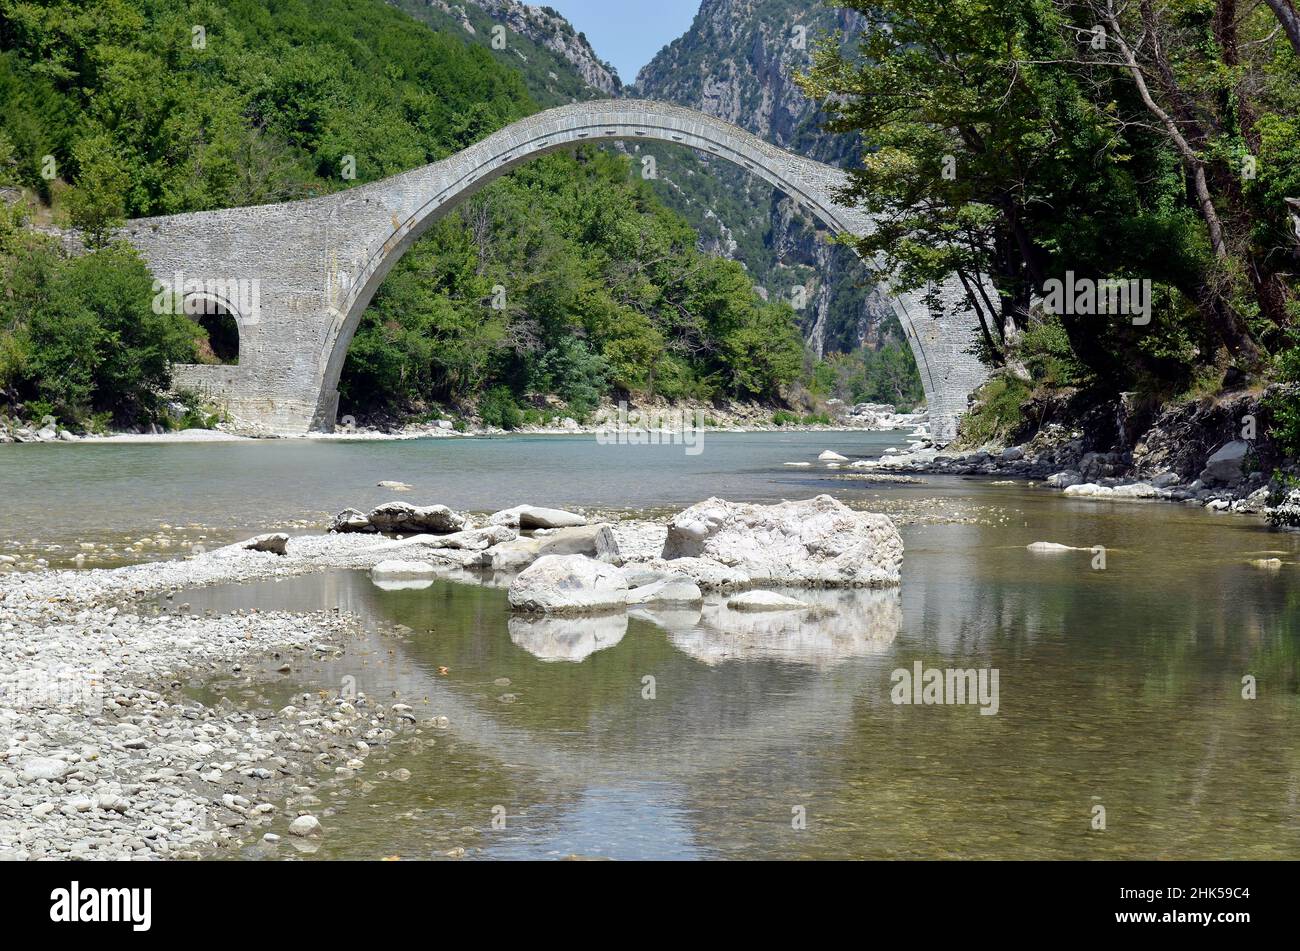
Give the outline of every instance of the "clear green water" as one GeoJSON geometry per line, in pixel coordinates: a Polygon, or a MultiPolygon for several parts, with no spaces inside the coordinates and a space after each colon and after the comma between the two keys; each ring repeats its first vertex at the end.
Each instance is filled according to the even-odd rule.
{"type": "Polygon", "coordinates": [[[511,619],[503,590],[441,581],[424,591],[380,591],[360,572],[185,593],[194,610],[246,607],[308,609],[337,606],[366,616],[373,629],[366,644],[286,680],[265,672],[207,688],[241,702],[280,702],[304,686],[336,690],[345,676],[379,699],[396,690],[426,716],[447,715],[449,729],[425,732],[436,744],[402,743],[366,771],[410,769],[410,781],[352,781],[328,801],[319,858],[436,857],[459,847],[471,858],[605,857],[610,858],[1293,858],[1300,855],[1300,555],[1296,537],[1271,534],[1255,521],[1154,504],[1096,505],[1020,488],[948,482],[873,492],[879,509],[934,496],[981,516],[977,524],[909,524],[903,588],[894,595],[829,593],[818,597],[834,610],[817,622],[739,619],[718,609],[617,623],[569,620],[548,631],[511,619]],[[929,667],[998,668],[1000,710],[981,716],[977,706],[900,706],[890,702],[891,672],[920,662],[929,667]],[[1025,550],[1034,540],[1107,548],[1107,568],[1094,571],[1087,550],[1045,557],[1025,550]],[[1282,552],[1283,569],[1269,573],[1248,564],[1266,550],[1282,552]],[[1259,699],[1243,700],[1241,678],[1257,677],[1259,699]],[[1091,829],[1096,805],[1106,808],[1106,830],[1091,829]],[[645,676],[655,677],[656,699],[642,697],[645,676]],[[806,815],[806,829],[791,827],[796,807],[806,815]]]}
{"type": "Polygon", "coordinates": [[[826,484],[818,471],[784,466],[785,462],[814,462],[821,451],[831,447],[851,457],[879,455],[887,446],[906,446],[904,433],[705,434],[699,455],[688,455],[682,446],[600,446],[593,436],[546,436],[370,442],[285,440],[184,444],[35,444],[0,446],[0,553],[44,558],[53,566],[70,565],[79,553],[91,568],[187,554],[197,544],[208,548],[270,530],[303,531],[324,525],[332,515],[349,506],[365,510],[396,498],[424,504],[441,503],[460,510],[491,511],[523,503],[630,510],[685,506],[713,495],[740,501],[768,501],[813,495],[826,484]],[[377,487],[380,481],[407,482],[413,491],[399,494],[377,487]]]}

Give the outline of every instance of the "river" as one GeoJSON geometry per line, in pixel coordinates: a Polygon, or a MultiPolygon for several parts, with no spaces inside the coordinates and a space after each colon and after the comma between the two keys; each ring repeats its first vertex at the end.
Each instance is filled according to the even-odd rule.
{"type": "MultiPolygon", "coordinates": [[[[449,853],[484,858],[1290,858],[1300,852],[1300,536],[1270,533],[1261,521],[1162,503],[1094,503],[1024,486],[930,477],[899,484],[844,479],[844,471],[789,467],[829,447],[854,458],[900,444],[901,434],[709,434],[698,457],[678,447],[598,447],[591,438],[544,437],[378,443],[297,442],[170,446],[23,446],[0,450],[4,538],[58,561],[88,542],[109,545],[115,558],[170,557],[200,535],[206,543],[294,521],[305,532],[335,510],[390,499],[375,482],[399,479],[415,488],[402,498],[482,511],[523,502],[627,511],[673,509],[712,495],[755,502],[827,493],[899,517],[907,549],[900,592],[817,593],[825,612],[810,620],[744,620],[723,611],[634,614],[625,625],[575,620],[550,629],[512,618],[502,588],[440,581],[423,590],[381,591],[362,573],[341,571],[183,592],[192,610],[343,608],[367,619],[367,640],[337,660],[316,659],[287,679],[266,666],[186,688],[196,698],[275,708],[306,688],[336,690],[344,681],[375,697],[414,697],[449,726],[405,739],[368,764],[365,777],[331,791],[320,814],[330,832],[309,855],[319,858],[436,857],[449,853]],[[890,697],[895,671],[928,668],[998,671],[997,713],[985,716],[977,704],[899,705],[890,697]],[[132,551],[123,544],[145,533],[176,538],[173,548],[132,551]],[[1077,548],[1049,556],[1025,548],[1040,540],[1077,548]],[[1283,567],[1264,571],[1250,561],[1277,556],[1283,567]]],[[[245,857],[274,853],[250,844],[245,857]]]]}

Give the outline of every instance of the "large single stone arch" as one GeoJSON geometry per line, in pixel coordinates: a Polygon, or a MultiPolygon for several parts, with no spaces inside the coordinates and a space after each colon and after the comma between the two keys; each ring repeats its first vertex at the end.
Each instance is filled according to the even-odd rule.
{"type": "MultiPolygon", "coordinates": [[[[690,109],[646,101],[608,100],[562,106],[521,120],[443,161],[329,196],[297,202],[134,220],[123,231],[163,281],[242,282],[241,299],[257,301],[239,311],[240,365],[177,368],[177,383],[204,391],[241,421],[281,435],[333,430],[337,413],[338,384],[348,347],[366,307],[395,262],[436,221],[493,180],[532,158],[582,143],[621,140],[666,142],[688,146],[737,164],[774,185],[837,233],[869,234],[872,219],[858,209],[837,204],[833,198],[846,179],[843,171],[782,150],[735,126],[690,109]]],[[[932,289],[941,306],[930,309],[924,293],[896,294],[881,286],[902,323],[918,365],[938,440],[950,439],[970,393],[985,379],[986,371],[969,352],[975,338],[974,321],[959,283],[932,289]]]]}

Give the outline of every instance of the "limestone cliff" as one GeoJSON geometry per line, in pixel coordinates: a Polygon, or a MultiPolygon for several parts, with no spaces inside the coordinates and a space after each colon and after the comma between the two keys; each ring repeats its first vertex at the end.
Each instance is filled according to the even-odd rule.
{"type": "MultiPolygon", "coordinates": [[[[856,158],[857,141],[822,131],[825,115],[805,97],[792,78],[808,66],[813,46],[820,38],[841,30],[847,43],[869,25],[860,15],[805,0],[704,0],[690,30],[659,53],[640,73],[632,94],[687,105],[735,123],[781,146],[831,164],[847,164],[856,158]]],[[[789,201],[724,163],[676,152],[661,164],[661,193],[699,228],[709,250],[742,260],[765,291],[800,304],[804,335],[815,352],[842,352],[902,337],[896,320],[870,289],[870,276],[851,252],[839,246],[828,247],[818,225],[789,201]]]]}

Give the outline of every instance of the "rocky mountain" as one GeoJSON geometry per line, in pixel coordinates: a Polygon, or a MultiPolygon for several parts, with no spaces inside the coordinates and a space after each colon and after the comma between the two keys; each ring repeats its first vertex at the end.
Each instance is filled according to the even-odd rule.
{"type": "MultiPolygon", "coordinates": [[[[831,32],[842,31],[849,42],[868,25],[860,15],[807,0],[704,0],[690,29],[663,50],[641,72],[635,85],[625,88],[613,67],[601,60],[585,37],[554,9],[507,0],[389,0],[395,6],[441,30],[455,31],[522,71],[533,97],[544,107],[577,100],[627,95],[680,103],[736,123],[774,143],[832,164],[851,163],[856,156],[856,140],[823,132],[824,115],[802,93],[792,78],[808,65],[814,43],[831,32]],[[493,27],[507,26],[505,49],[492,47],[493,27]]],[[[851,251],[830,243],[822,226],[767,184],[726,163],[686,149],[657,144],[651,147],[658,163],[656,189],[664,202],[685,216],[700,233],[703,250],[743,262],[763,295],[788,299],[799,309],[805,338],[816,354],[872,349],[904,338],[892,311],[872,292],[869,274],[851,251]]]]}
{"type": "MultiPolygon", "coordinates": [[[[704,0],[690,29],[662,51],[641,72],[628,94],[682,104],[731,121],[778,145],[835,165],[853,161],[858,145],[854,139],[823,132],[824,116],[792,80],[808,64],[816,41],[839,30],[849,43],[869,25],[860,15],[807,0],[704,0]]],[[[681,149],[659,162],[663,198],[695,223],[711,250],[742,260],[766,293],[782,295],[801,307],[804,335],[816,353],[849,352],[863,345],[874,350],[887,341],[903,339],[898,320],[871,289],[870,275],[850,250],[827,244],[824,229],[783,196],[726,163],[681,149]]]]}
{"type": "Polygon", "coordinates": [[[812,49],[820,38],[839,29],[851,38],[866,29],[867,21],[855,12],[826,6],[814,0],[703,0],[690,30],[665,48],[638,74],[635,93],[687,105],[741,126],[776,144],[833,164],[852,156],[855,144],[851,138],[827,134],[819,128],[824,118],[798,87],[793,78],[809,65],[812,49]]]}
{"type": "Polygon", "coordinates": [[[540,105],[549,106],[575,101],[620,96],[623,92],[623,84],[614,67],[600,59],[583,33],[576,31],[570,22],[552,8],[528,5],[514,0],[466,0],[462,3],[443,0],[388,0],[392,5],[437,29],[462,33],[470,41],[483,45],[499,59],[523,72],[533,96],[540,105]],[[505,26],[507,30],[497,44],[493,42],[495,26],[505,26]]]}

